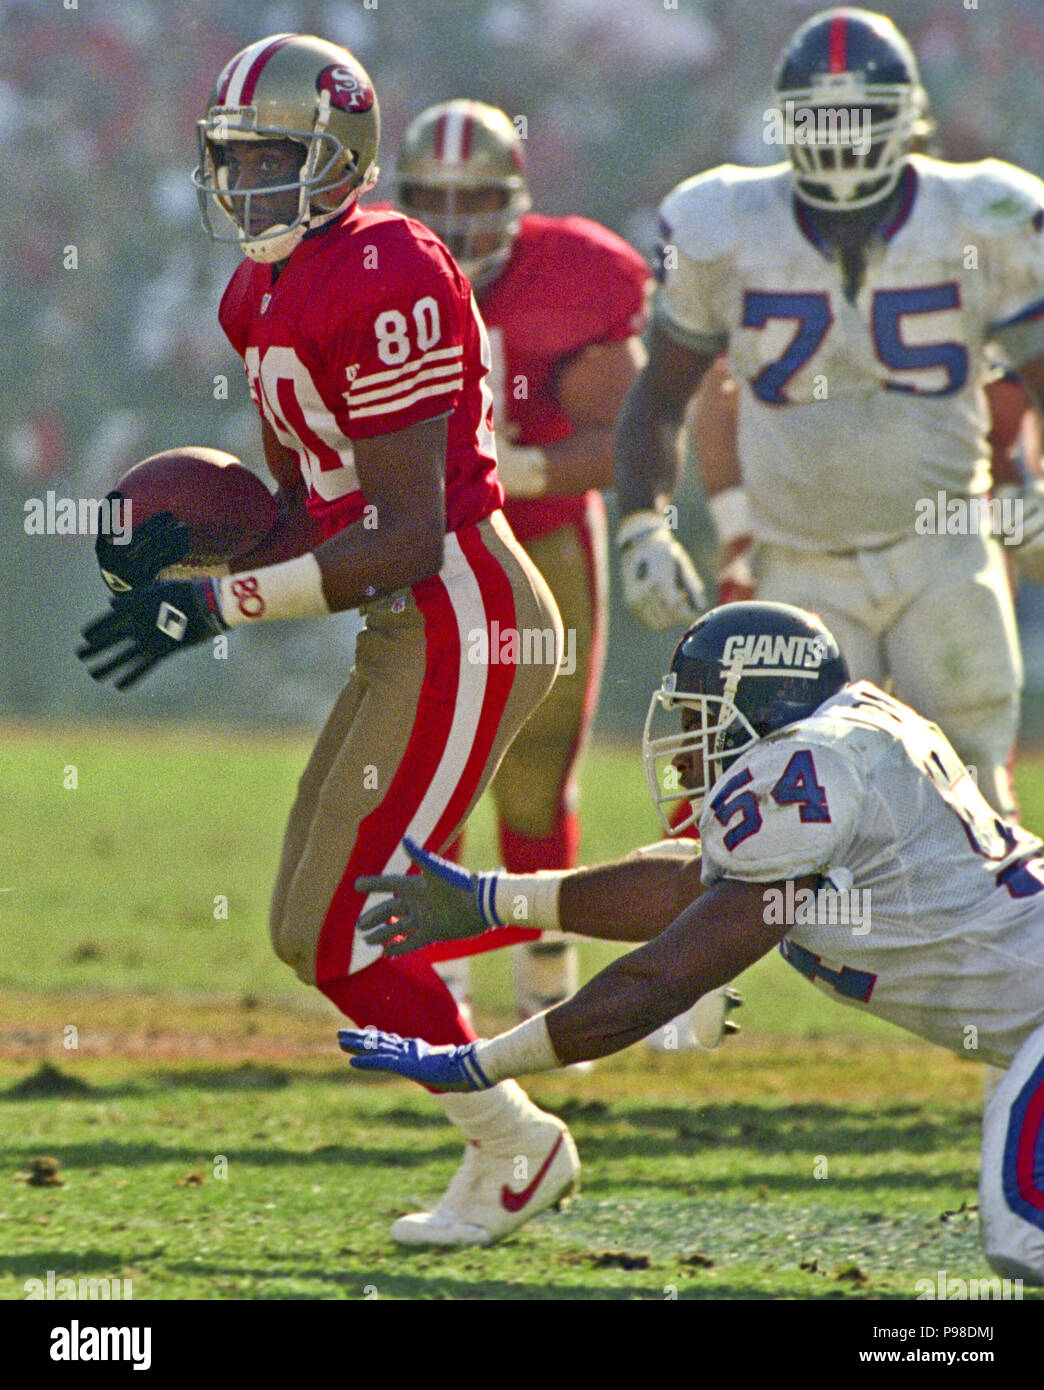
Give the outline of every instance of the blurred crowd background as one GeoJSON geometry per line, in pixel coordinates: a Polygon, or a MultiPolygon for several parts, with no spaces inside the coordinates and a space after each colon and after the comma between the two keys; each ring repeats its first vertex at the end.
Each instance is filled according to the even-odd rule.
{"type": "MultiPolygon", "coordinates": [[[[351,662],[352,621],[268,626],[236,637],[228,662],[212,661],[204,650],[166,665],[130,697],[94,688],[71,654],[79,626],[105,605],[88,538],[25,535],[26,498],[100,496],[127,467],[151,452],[185,442],[226,448],[260,468],[259,430],[239,364],[216,324],[217,301],[238,257],[203,236],[188,175],[196,159],[195,123],[220,67],[240,48],[264,34],[289,30],[317,33],[348,46],[371,71],[383,110],[381,193],[387,196],[397,143],[411,118],[432,101],[471,95],[526,118],[530,182],[538,210],[596,217],[648,253],[659,199],[683,177],[723,161],[770,163],[762,117],[778,52],[798,23],[824,5],[795,0],[338,0],[248,4],[239,0],[0,0],[0,123],[6,185],[0,204],[0,521],[4,536],[0,609],[0,714],[111,716],[152,712],[320,723],[351,662]]],[[[942,153],[957,160],[997,155],[1044,174],[1044,0],[904,0],[873,6],[890,13],[914,44],[939,124],[942,153]]],[[[672,639],[641,632],[615,602],[601,727],[630,733],[669,654],[672,639]]],[[[1043,684],[1038,594],[1021,595],[1033,684],[1043,684]]],[[[686,487],[686,518],[707,559],[708,539],[691,480],[686,487]]]]}

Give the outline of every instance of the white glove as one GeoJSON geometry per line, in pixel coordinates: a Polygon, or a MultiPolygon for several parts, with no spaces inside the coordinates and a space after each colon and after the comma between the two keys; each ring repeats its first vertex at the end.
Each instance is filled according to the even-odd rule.
{"type": "Polygon", "coordinates": [[[546,454],[542,448],[521,446],[513,443],[502,433],[496,436],[497,472],[507,497],[534,497],[546,493],[548,463],[546,454]]]}
{"type": "Polygon", "coordinates": [[[635,512],[626,517],[618,531],[616,540],[619,551],[625,600],[633,612],[648,626],[660,630],[675,624],[691,624],[707,606],[702,583],[689,556],[672,535],[661,515],[651,510],[635,512]]]}
{"type": "MultiPolygon", "coordinates": [[[[1010,519],[1012,530],[1011,548],[1014,562],[1021,576],[1033,582],[1044,583],[1044,479],[1038,479],[1024,487],[1006,485],[996,490],[995,499],[1001,503],[1000,516],[1001,525],[1006,528],[1010,519]],[[1021,534],[1020,540],[1013,539],[1021,534]]],[[[1007,536],[1001,531],[997,537],[1008,545],[1007,536]]]]}

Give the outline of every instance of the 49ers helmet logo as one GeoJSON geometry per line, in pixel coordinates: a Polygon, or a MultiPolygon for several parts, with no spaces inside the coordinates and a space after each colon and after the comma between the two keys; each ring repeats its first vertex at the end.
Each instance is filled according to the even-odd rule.
{"type": "Polygon", "coordinates": [[[350,112],[361,112],[369,110],[374,104],[375,97],[373,89],[361,71],[345,65],[330,65],[323,69],[316,80],[316,90],[329,92],[331,105],[350,112]]]}

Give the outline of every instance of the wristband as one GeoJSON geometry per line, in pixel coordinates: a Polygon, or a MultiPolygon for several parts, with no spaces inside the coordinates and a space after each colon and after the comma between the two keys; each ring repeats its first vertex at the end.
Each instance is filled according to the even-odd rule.
{"type": "Polygon", "coordinates": [[[542,930],[559,928],[558,898],[562,881],[577,870],[547,870],[518,875],[499,870],[478,875],[476,894],[480,913],[487,926],[522,926],[542,930]]]}
{"type": "Polygon", "coordinates": [[[748,497],[743,487],[735,486],[723,490],[707,499],[707,506],[716,528],[719,542],[724,545],[740,538],[751,535],[752,530],[748,497]]]}
{"type": "Polygon", "coordinates": [[[498,475],[507,497],[518,497],[529,498],[544,495],[547,490],[548,459],[545,451],[538,447],[517,445],[499,435],[496,441],[498,475]]]}
{"type": "Polygon", "coordinates": [[[226,625],[232,627],[259,620],[276,620],[313,617],[329,614],[330,609],[323,592],[320,566],[312,552],[291,560],[259,569],[231,575],[218,580],[218,611],[226,625]]]}
{"type": "Polygon", "coordinates": [[[558,1069],[563,1065],[554,1052],[546,1022],[546,1013],[540,1013],[508,1032],[491,1039],[477,1041],[474,1045],[474,1060],[485,1080],[492,1084],[512,1077],[558,1069]]]}

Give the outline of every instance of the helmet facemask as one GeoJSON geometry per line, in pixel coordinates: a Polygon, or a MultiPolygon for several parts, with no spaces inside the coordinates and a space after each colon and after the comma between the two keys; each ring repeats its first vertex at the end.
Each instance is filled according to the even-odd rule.
{"type": "Polygon", "coordinates": [[[698,822],[710,789],[739,756],[762,737],[734,702],[742,670],[738,662],[727,674],[722,695],[677,690],[677,673],[671,672],[652,696],[643,734],[643,763],[648,787],[667,835],[678,835],[698,822]],[[680,712],[689,728],[661,734],[655,729],[680,712]],[[672,823],[670,808],[676,809],[683,802],[689,805],[688,815],[672,823]],[[675,765],[676,758],[684,758],[689,776],[675,765]]]}
{"type": "Polygon", "coordinates": [[[329,96],[324,90],[317,99],[315,127],[309,131],[257,126],[257,108],[224,109],[216,106],[196,125],[201,161],[192,176],[205,229],[214,240],[236,244],[251,259],[265,264],[286,259],[309,230],[322,226],[339,216],[375,177],[365,182],[360,179],[355,152],[347,150],[325,127],[329,117],[329,96]],[[302,147],[297,180],[240,190],[230,188],[225,151],[230,143],[290,140],[302,147]],[[253,236],[249,235],[254,199],[275,197],[287,193],[297,193],[297,211],[290,222],[273,224],[253,236]],[[223,214],[217,224],[212,217],[215,202],[223,214]]]}
{"type": "Polygon", "coordinates": [[[822,78],[813,88],[780,91],[777,95],[783,109],[787,153],[793,165],[797,193],[804,203],[828,211],[854,211],[883,202],[896,188],[913,143],[924,126],[923,93],[919,86],[868,84],[853,79],[853,74],[822,78]]]}
{"type": "Polygon", "coordinates": [[[505,183],[473,184],[456,180],[451,176],[432,181],[405,176],[397,180],[397,205],[405,213],[423,222],[445,245],[474,288],[479,291],[493,282],[509,258],[522,215],[528,210],[531,200],[520,179],[515,186],[505,183]],[[471,211],[465,205],[479,195],[489,195],[498,194],[500,206],[486,211],[471,211]],[[492,250],[481,250],[483,244],[492,246],[492,250]]]}

